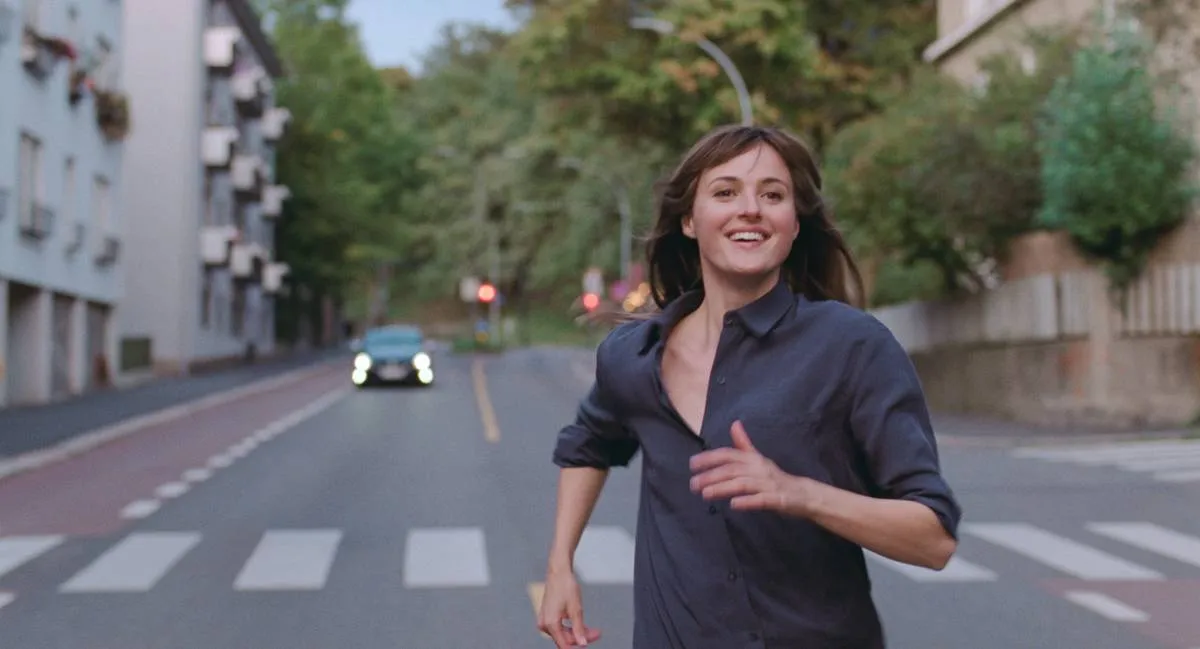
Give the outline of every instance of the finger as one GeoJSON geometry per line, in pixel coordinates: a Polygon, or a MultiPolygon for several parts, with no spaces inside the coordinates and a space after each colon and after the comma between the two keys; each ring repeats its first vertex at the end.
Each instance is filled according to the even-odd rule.
{"type": "Polygon", "coordinates": [[[702,452],[691,457],[689,461],[689,466],[694,472],[706,470],[720,465],[743,460],[746,456],[745,452],[732,448],[725,447],[702,452]]]}
{"type": "Polygon", "coordinates": [[[762,489],[758,481],[747,477],[742,476],[733,479],[724,481],[704,488],[701,493],[702,497],[707,500],[725,499],[761,493],[762,489]]]}
{"type": "Polygon", "coordinates": [[[731,437],[735,448],[747,452],[758,453],[750,440],[749,436],[740,420],[732,422],[731,431],[731,437]]]}
{"type": "Polygon", "coordinates": [[[746,495],[742,495],[734,497],[730,500],[730,508],[736,510],[760,510],[773,509],[778,499],[773,497],[769,494],[759,492],[746,495]]]}
{"type": "Polygon", "coordinates": [[[586,636],[588,643],[593,643],[598,641],[601,637],[601,632],[599,629],[591,627],[586,628],[586,636]]]}
{"type": "Polygon", "coordinates": [[[577,604],[574,606],[570,607],[571,634],[573,635],[576,645],[585,647],[588,643],[586,636],[586,628],[584,624],[582,607],[577,604]]]}
{"type": "Polygon", "coordinates": [[[743,464],[739,463],[732,463],[719,466],[697,474],[692,477],[690,481],[691,490],[696,493],[700,493],[705,488],[711,485],[734,479],[745,474],[745,468],[743,464]]]}
{"type": "Polygon", "coordinates": [[[563,627],[560,620],[546,625],[543,629],[551,638],[557,649],[567,649],[575,645],[570,634],[570,630],[563,627]]]}

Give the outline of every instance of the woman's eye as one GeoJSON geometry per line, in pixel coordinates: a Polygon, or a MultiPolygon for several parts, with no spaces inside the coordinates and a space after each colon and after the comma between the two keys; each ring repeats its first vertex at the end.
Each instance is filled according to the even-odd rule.
{"type": "Polygon", "coordinates": [[[714,195],[718,197],[727,197],[733,194],[731,189],[722,189],[717,191],[714,195]]]}
{"type": "Polygon", "coordinates": [[[783,195],[778,192],[769,192],[765,195],[771,200],[778,201],[783,200],[783,195]]]}

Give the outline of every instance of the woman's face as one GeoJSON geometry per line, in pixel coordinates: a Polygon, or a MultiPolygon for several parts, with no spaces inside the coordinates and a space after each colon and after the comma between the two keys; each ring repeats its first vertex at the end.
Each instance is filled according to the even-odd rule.
{"type": "Polygon", "coordinates": [[[699,180],[691,214],[683,219],[682,228],[685,235],[697,240],[704,273],[717,273],[738,278],[763,277],[774,273],[784,263],[799,232],[791,176],[781,156],[770,145],[760,144],[723,164],[705,171],[699,180]]]}

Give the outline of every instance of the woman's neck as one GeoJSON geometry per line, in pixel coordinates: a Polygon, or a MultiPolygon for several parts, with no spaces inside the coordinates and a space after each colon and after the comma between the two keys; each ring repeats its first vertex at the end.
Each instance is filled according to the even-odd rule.
{"type": "Polygon", "coordinates": [[[775,272],[764,278],[737,284],[724,281],[710,273],[704,279],[704,298],[694,315],[701,325],[704,333],[703,338],[714,346],[724,325],[724,318],[727,313],[738,309],[760,298],[770,292],[779,280],[779,273],[775,272]]]}

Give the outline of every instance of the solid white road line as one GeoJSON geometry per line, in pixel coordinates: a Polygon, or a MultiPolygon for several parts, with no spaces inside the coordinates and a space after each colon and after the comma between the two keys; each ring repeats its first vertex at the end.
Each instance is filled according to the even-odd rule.
{"type": "Polygon", "coordinates": [[[991,543],[1022,555],[1060,571],[1085,580],[1160,580],[1164,577],[1157,572],[1025,523],[976,523],[962,526],[965,532],[991,543]]]}
{"type": "Polygon", "coordinates": [[[1078,605],[1088,609],[1110,620],[1121,622],[1143,622],[1149,620],[1149,614],[1132,607],[1112,597],[1102,593],[1089,591],[1070,591],[1064,594],[1066,599],[1078,605]]]}
{"type": "Polygon", "coordinates": [[[629,584],[633,583],[634,569],[635,539],[621,526],[587,526],[584,531],[575,554],[575,567],[582,581],[592,584],[629,584]]]}
{"type": "Polygon", "coordinates": [[[476,527],[464,528],[430,528],[409,530],[404,559],[404,585],[409,588],[469,586],[487,586],[490,582],[490,573],[487,558],[483,531],[476,527]]]}
{"type": "Polygon", "coordinates": [[[38,536],[21,536],[0,538],[0,578],[15,569],[61,544],[63,537],[58,535],[40,535],[38,536]]]}
{"type": "Polygon", "coordinates": [[[996,581],[997,577],[995,573],[988,569],[954,556],[943,570],[937,571],[896,561],[870,551],[865,551],[865,555],[868,559],[899,573],[917,582],[936,583],[956,583],[996,581]]]}
{"type": "Polygon", "coordinates": [[[234,588],[240,591],[283,590],[318,590],[324,587],[342,537],[342,532],[338,530],[274,530],[266,532],[236,578],[234,588]]]}
{"type": "Polygon", "coordinates": [[[1108,522],[1087,524],[1088,529],[1098,534],[1195,566],[1200,567],[1200,539],[1157,525],[1145,522],[1108,522]]]}
{"type": "Polygon", "coordinates": [[[66,582],[60,590],[67,593],[130,592],[146,592],[188,552],[200,541],[200,534],[188,532],[139,532],[128,536],[66,582]]]}

